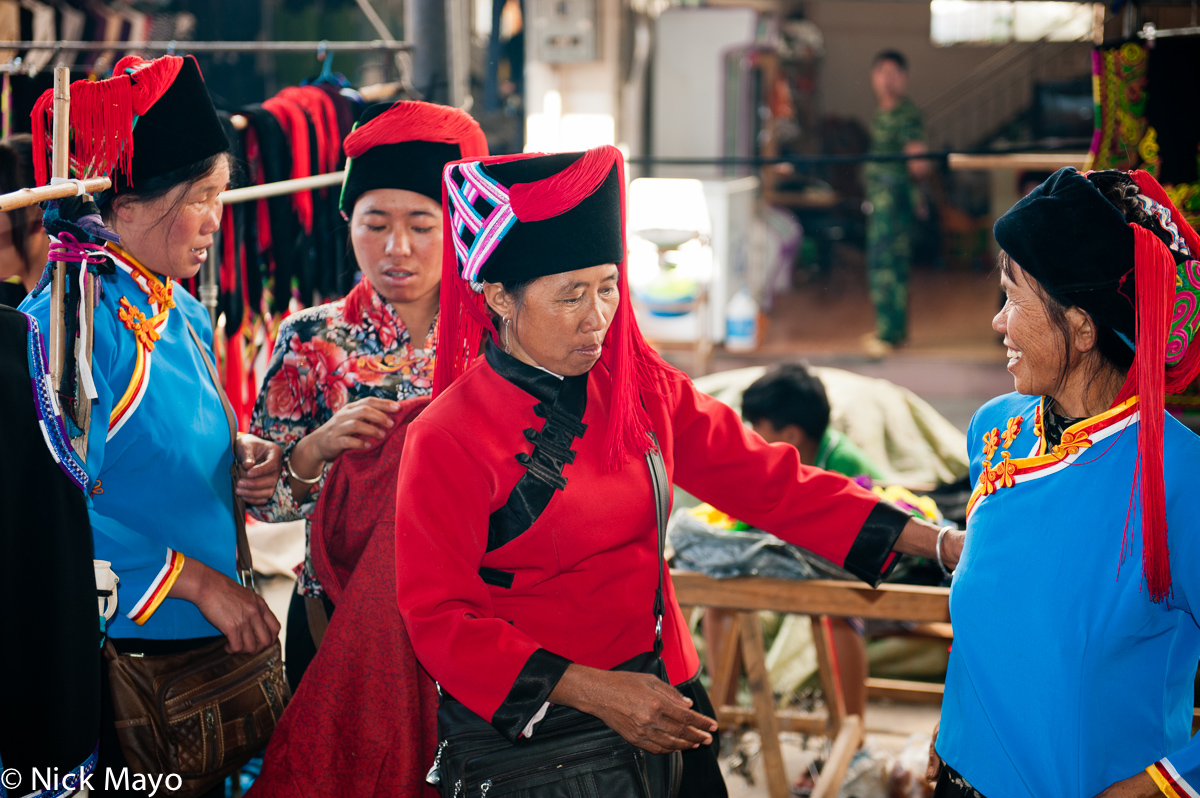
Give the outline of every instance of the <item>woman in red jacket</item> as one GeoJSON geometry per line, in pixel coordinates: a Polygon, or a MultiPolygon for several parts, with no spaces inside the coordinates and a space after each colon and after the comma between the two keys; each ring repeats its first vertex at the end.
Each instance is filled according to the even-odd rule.
{"type": "MultiPolygon", "coordinates": [[[[672,687],[650,675],[608,670],[650,648],[656,634],[653,604],[663,562],[657,546],[655,492],[642,456],[657,445],[672,483],[748,522],[819,554],[876,584],[903,552],[933,556],[940,531],[881,501],[845,477],[802,465],[794,447],[768,444],[745,428],[733,410],[696,391],[686,376],[664,363],[640,336],[630,305],[624,267],[624,182],[622,154],[611,146],[580,153],[493,158],[449,164],[444,172],[446,236],[434,402],[410,427],[398,482],[396,553],[399,606],[418,658],[443,689],[510,741],[533,736],[550,703],[571,707],[599,718],[632,745],[652,753],[684,751],[683,796],[721,796],[725,788],[716,761],[714,712],[698,680],[699,660],[667,579],[662,655],[672,687]],[[490,332],[481,358],[473,359],[483,330],[490,332]]],[[[942,540],[943,560],[954,565],[962,538],[942,540]]]]}

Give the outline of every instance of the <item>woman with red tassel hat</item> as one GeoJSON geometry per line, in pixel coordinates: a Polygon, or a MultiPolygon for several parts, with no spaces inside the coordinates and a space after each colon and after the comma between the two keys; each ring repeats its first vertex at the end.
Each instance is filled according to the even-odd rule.
{"type": "MultiPolygon", "coordinates": [[[[933,556],[938,542],[945,562],[956,563],[962,539],[913,519],[842,476],[802,465],[793,447],[765,444],[729,408],[697,392],[685,376],[662,361],[643,339],[634,320],[625,271],[623,158],[611,145],[581,153],[511,156],[457,162],[445,168],[443,210],[448,223],[433,403],[409,427],[397,485],[396,560],[399,607],[418,659],[441,686],[441,755],[432,775],[446,795],[507,795],[522,779],[462,761],[481,745],[492,759],[542,750],[553,757],[564,726],[580,720],[608,742],[613,762],[640,762],[661,796],[677,785],[668,764],[682,751],[682,796],[721,796],[726,791],[716,760],[716,721],[698,677],[699,660],[665,572],[655,517],[668,511],[671,482],[876,584],[896,564],[895,550],[933,556]]],[[[578,758],[555,771],[554,780],[590,780],[600,795],[624,794],[609,774],[578,758]]],[[[535,787],[548,777],[526,774],[535,787]]]]}
{"type": "MultiPolygon", "coordinates": [[[[51,260],[68,262],[74,280],[85,260],[90,279],[100,279],[92,327],[94,345],[90,363],[79,361],[80,393],[92,406],[86,461],[87,501],[95,558],[109,561],[119,580],[117,613],[104,630],[117,656],[174,656],[194,652],[224,638],[228,652],[257,653],[276,642],[280,626],[261,596],[234,580],[237,544],[234,492],[249,503],[266,501],[283,465],[278,447],[254,436],[239,435],[233,447],[224,393],[210,375],[212,331],[207,310],[176,283],[199,273],[221,219],[221,194],[230,180],[229,144],[194,59],[168,56],[151,61],[126,56],[116,64],[112,79],[76,82],[71,87],[72,172],[77,178],[111,175],[115,189],[97,198],[99,206],[75,219],[74,234],[63,231],[64,215],[47,213],[46,226],[56,231],[51,260]],[[234,461],[242,470],[235,488],[228,477],[234,461]],[[95,237],[108,246],[81,243],[95,237]]],[[[147,761],[154,750],[137,731],[116,731],[107,671],[101,676],[101,725],[95,793],[116,794],[105,773],[120,775],[127,764],[138,773],[168,765],[147,761]]],[[[33,110],[34,162],[38,185],[47,184],[53,94],[47,91],[33,110]]],[[[44,279],[21,307],[46,331],[52,311],[44,279]]],[[[73,391],[58,401],[73,402],[73,391]]]]}
{"type": "Polygon", "coordinates": [[[350,241],[363,278],[344,299],[299,312],[283,322],[254,412],[250,431],[281,445],[286,466],[269,501],[251,512],[266,522],[306,520],[306,552],[287,617],[287,676],[294,692],[315,655],[326,623],[334,608],[316,573],[308,545],[312,519],[325,484],[326,467],[345,451],[369,449],[385,438],[400,401],[430,394],[437,346],[437,319],[443,238],[440,173],[446,162],[488,154],[485,136],[475,120],[459,109],[422,102],[405,101],[369,107],[343,144],[348,159],[339,206],[350,227],[350,241]]]}
{"type": "Polygon", "coordinates": [[[1016,392],[990,401],[973,417],[968,438],[976,487],[968,508],[967,543],[950,592],[955,635],[935,749],[941,764],[935,796],[978,798],[1196,796],[1200,787],[1200,738],[1192,739],[1194,682],[1200,653],[1200,534],[1200,494],[1195,484],[1200,438],[1164,412],[1164,394],[1182,391],[1200,371],[1200,347],[1193,342],[1200,318],[1200,239],[1153,177],[1143,171],[1079,173],[1070,168],[1058,171],[1006,213],[995,225],[1006,304],[992,322],[1008,350],[1016,392]]]}

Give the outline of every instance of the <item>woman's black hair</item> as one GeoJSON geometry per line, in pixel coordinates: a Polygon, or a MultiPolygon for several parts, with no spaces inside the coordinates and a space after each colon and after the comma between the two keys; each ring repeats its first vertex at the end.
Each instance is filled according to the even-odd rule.
{"type": "MultiPolygon", "coordinates": [[[[35,186],[32,156],[32,136],[23,134],[10,137],[0,142],[0,193],[5,193],[35,186]]],[[[12,243],[22,261],[28,262],[28,244],[30,236],[39,230],[40,226],[36,221],[36,216],[27,209],[23,208],[9,213],[11,228],[12,243]]],[[[39,270],[42,264],[36,264],[39,270]]]]}
{"type": "Polygon", "coordinates": [[[100,199],[101,213],[106,224],[111,220],[113,212],[113,200],[118,196],[128,198],[136,202],[152,202],[163,198],[180,186],[184,187],[170,208],[165,210],[160,222],[170,217],[172,222],[180,206],[193,186],[213,172],[221,162],[226,162],[233,170],[236,165],[231,154],[227,152],[220,152],[201,160],[160,175],[143,180],[138,186],[122,188],[119,193],[107,192],[100,199]]]}
{"type": "MultiPolygon", "coordinates": [[[[1173,243],[1172,236],[1163,227],[1158,218],[1150,214],[1138,199],[1139,187],[1125,172],[1106,170],[1091,173],[1088,178],[1108,201],[1122,213],[1127,223],[1139,225],[1149,230],[1169,246],[1173,243]]],[[[1111,327],[1095,324],[1097,335],[1096,349],[1100,360],[1093,365],[1093,377],[1098,377],[1102,367],[1106,364],[1123,376],[1127,374],[1133,363],[1134,351],[1111,327]]],[[[1066,314],[1069,308],[1050,293],[1037,280],[1029,279],[1030,285],[1034,288],[1046,308],[1049,320],[1056,331],[1063,349],[1062,368],[1059,377],[1059,386],[1066,380],[1071,351],[1069,321],[1066,314]]],[[[999,262],[999,269],[1010,282],[1014,279],[1013,263],[1007,254],[1002,252],[999,262]]],[[[1089,380],[1089,390],[1098,386],[1098,380],[1089,380]]],[[[1184,257],[1180,254],[1172,251],[1177,261],[1184,257]]]]}

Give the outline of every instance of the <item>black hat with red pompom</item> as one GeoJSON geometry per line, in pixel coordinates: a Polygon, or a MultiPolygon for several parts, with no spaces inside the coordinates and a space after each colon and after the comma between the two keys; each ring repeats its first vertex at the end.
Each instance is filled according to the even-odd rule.
{"type": "Polygon", "coordinates": [[[376,104],[367,109],[343,144],[348,159],[340,202],[341,213],[347,218],[352,214],[355,202],[367,191],[387,188],[413,191],[440,202],[442,168],[449,162],[465,158],[486,156],[488,152],[486,138],[476,121],[466,112],[452,107],[417,101],[402,101],[391,104],[376,104]]]}
{"type": "MultiPolygon", "coordinates": [[[[194,58],[166,56],[149,61],[130,55],[117,62],[113,77],[99,81],[75,81],[70,88],[70,125],[72,133],[70,176],[82,178],[109,175],[117,189],[136,187],[153,178],[165,176],[228,150],[230,145],[194,58]]],[[[49,158],[52,148],[53,90],[47,90],[35,104],[32,114],[35,174],[39,185],[49,182],[49,158]]]]}

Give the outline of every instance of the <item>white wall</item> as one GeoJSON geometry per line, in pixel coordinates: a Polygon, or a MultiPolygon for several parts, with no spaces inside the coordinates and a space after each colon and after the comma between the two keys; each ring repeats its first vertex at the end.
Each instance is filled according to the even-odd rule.
{"type": "Polygon", "coordinates": [[[807,14],[821,29],[826,41],[826,56],[820,71],[821,106],[824,113],[855,118],[866,124],[877,106],[869,78],[871,62],[878,51],[897,48],[909,61],[909,95],[918,105],[922,105],[958,80],[998,50],[997,46],[970,46],[934,47],[930,39],[930,10],[928,2],[864,2],[860,0],[814,0],[805,5],[807,14]]]}
{"type": "Polygon", "coordinates": [[[618,70],[619,50],[620,0],[597,0],[597,48],[599,60],[583,63],[549,64],[536,61],[536,49],[530,41],[526,48],[527,151],[573,151],[603,144],[615,144],[620,115],[618,70]]]}

